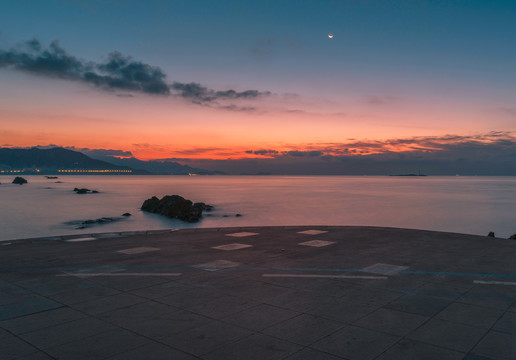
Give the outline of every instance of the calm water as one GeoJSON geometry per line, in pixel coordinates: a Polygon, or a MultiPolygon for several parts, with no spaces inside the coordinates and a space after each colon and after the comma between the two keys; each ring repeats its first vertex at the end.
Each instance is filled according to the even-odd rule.
{"type": "Polygon", "coordinates": [[[500,237],[508,237],[516,232],[516,177],[379,177],[323,176],[60,176],[59,183],[41,176],[25,176],[29,183],[21,186],[10,184],[14,176],[0,176],[0,240],[53,235],[168,228],[274,225],[362,225],[400,227],[457,232],[485,235],[492,230],[500,237]],[[153,195],[162,196],[167,194],[177,194],[195,201],[201,201],[214,205],[216,209],[211,217],[207,217],[197,224],[190,224],[139,211],[142,202],[153,195]],[[103,217],[117,217],[129,211],[133,216],[114,223],[93,226],[78,231],[74,222],[103,217]],[[78,195],[72,191],[75,186],[98,190],[99,194],[78,195]],[[238,212],[243,217],[233,217],[238,212]]]}

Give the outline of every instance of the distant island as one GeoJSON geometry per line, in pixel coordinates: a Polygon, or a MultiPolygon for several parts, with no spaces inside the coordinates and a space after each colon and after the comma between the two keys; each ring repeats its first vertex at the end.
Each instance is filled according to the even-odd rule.
{"type": "Polygon", "coordinates": [[[411,174],[392,174],[388,176],[417,176],[415,177],[420,176],[428,176],[425,174],[415,174],[409,173],[411,174]]]}
{"type": "Polygon", "coordinates": [[[92,158],[80,152],[57,147],[48,149],[36,148],[24,149],[0,148],[0,175],[20,174],[59,175],[173,175],[187,175],[193,173],[203,175],[209,175],[219,173],[194,168],[171,161],[144,161],[134,158],[124,159],[112,158],[112,162],[92,158]]]}

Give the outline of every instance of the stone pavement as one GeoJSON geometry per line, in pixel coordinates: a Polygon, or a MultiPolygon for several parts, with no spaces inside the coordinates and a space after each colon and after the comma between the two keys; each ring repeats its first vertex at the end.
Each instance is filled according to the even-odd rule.
{"type": "Polygon", "coordinates": [[[516,359],[516,241],[477,236],[402,229],[363,227],[263,227],[249,228],[196,229],[54,237],[0,243],[0,359],[17,359],[249,359],[329,360],[402,359],[516,359]]]}

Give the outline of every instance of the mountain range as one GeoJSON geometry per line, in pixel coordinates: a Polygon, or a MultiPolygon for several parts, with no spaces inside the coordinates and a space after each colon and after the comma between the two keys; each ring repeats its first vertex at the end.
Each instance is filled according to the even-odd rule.
{"type": "Polygon", "coordinates": [[[130,169],[132,174],[152,174],[175,175],[186,175],[190,173],[203,174],[214,174],[214,172],[194,168],[170,161],[144,161],[134,158],[119,158],[107,156],[95,159],[80,152],[57,147],[48,149],[41,149],[36,147],[27,149],[0,148],[0,170],[8,171],[13,170],[21,170],[25,172],[54,173],[60,170],[108,170],[123,173],[130,169]]]}

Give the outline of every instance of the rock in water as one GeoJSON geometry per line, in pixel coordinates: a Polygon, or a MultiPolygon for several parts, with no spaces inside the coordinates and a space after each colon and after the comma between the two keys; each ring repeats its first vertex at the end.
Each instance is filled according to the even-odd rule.
{"type": "Polygon", "coordinates": [[[74,188],[74,190],[72,191],[74,191],[78,194],[94,193],[98,193],[99,192],[95,190],[91,190],[86,188],[74,188]]]}
{"type": "Polygon", "coordinates": [[[514,234],[510,236],[509,239],[514,240],[516,240],[516,234],[514,234]]]}
{"type": "Polygon", "coordinates": [[[176,218],[188,222],[198,222],[201,217],[203,211],[209,211],[213,209],[213,206],[202,203],[191,203],[193,202],[178,195],[168,195],[160,199],[154,196],[152,198],[145,200],[141,207],[141,210],[149,212],[156,213],[172,218],[176,218]]]}
{"type": "Polygon", "coordinates": [[[15,178],[12,182],[13,184],[17,184],[21,185],[27,183],[28,183],[28,181],[22,177],[15,177],[15,178]]]}
{"type": "Polygon", "coordinates": [[[489,232],[487,236],[490,237],[495,237],[495,236],[494,232],[489,232]]]}

